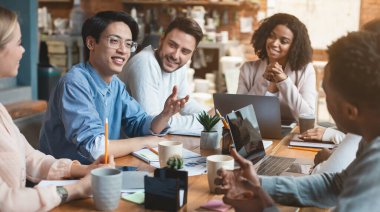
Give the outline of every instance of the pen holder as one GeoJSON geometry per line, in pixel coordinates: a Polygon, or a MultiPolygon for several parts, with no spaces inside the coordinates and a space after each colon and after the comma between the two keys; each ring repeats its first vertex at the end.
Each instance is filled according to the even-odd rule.
{"type": "Polygon", "coordinates": [[[233,142],[230,129],[223,127],[222,136],[222,154],[230,155],[228,154],[230,154],[230,147],[233,143],[233,142]]]}
{"type": "Polygon", "coordinates": [[[177,211],[187,203],[188,183],[188,172],[186,171],[175,170],[166,168],[163,168],[154,170],[154,177],[145,176],[144,180],[145,190],[145,208],[154,210],[177,211]]]}

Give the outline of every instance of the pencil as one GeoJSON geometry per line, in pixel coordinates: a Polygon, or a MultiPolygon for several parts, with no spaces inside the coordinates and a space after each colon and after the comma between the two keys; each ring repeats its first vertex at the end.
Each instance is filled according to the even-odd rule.
{"type": "Polygon", "coordinates": [[[106,165],[107,163],[108,165],[108,118],[106,118],[105,123],[105,155],[104,153],[105,157],[104,160],[106,165]]]}
{"type": "Polygon", "coordinates": [[[157,155],[158,155],[158,151],[153,148],[149,146],[147,146],[149,150],[157,155]]]}
{"type": "Polygon", "coordinates": [[[296,146],[289,146],[289,149],[301,150],[306,151],[318,152],[322,149],[314,148],[300,147],[296,146]]]}
{"type": "Polygon", "coordinates": [[[226,121],[223,116],[222,117],[220,113],[217,108],[216,111],[217,114],[220,118],[221,119],[224,126],[224,128],[229,129],[229,127],[226,121]]]}

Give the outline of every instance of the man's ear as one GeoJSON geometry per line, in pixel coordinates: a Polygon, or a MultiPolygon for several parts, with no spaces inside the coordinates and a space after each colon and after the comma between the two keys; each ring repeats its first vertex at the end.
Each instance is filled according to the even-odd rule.
{"type": "Polygon", "coordinates": [[[350,103],[346,102],[342,104],[344,104],[343,112],[344,112],[346,117],[350,120],[356,120],[359,114],[359,112],[358,107],[350,103]]]}
{"type": "Polygon", "coordinates": [[[89,36],[86,38],[86,45],[89,50],[93,50],[93,49],[95,46],[96,41],[95,40],[93,37],[89,36]]]}

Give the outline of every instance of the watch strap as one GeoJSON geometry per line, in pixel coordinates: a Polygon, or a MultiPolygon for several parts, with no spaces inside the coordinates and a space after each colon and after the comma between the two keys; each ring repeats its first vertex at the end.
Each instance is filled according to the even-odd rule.
{"type": "Polygon", "coordinates": [[[57,186],[56,189],[57,192],[61,199],[61,204],[66,202],[68,197],[68,192],[65,187],[61,186],[57,186]]]}

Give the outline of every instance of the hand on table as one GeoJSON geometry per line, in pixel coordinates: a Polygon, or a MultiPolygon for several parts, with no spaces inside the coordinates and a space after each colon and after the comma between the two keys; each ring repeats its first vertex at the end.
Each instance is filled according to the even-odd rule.
{"type": "Polygon", "coordinates": [[[102,155],[98,157],[93,163],[88,166],[89,172],[94,169],[98,168],[103,167],[115,168],[115,164],[114,157],[113,155],[109,155],[108,160],[108,164],[104,164],[104,159],[105,159],[104,155],[102,155]]]}
{"type": "Polygon", "coordinates": [[[73,200],[74,199],[85,198],[91,195],[91,170],[94,169],[102,167],[106,167],[115,168],[115,163],[113,155],[110,155],[108,160],[108,164],[104,164],[104,155],[102,155],[95,161],[90,165],[87,166],[88,171],[86,175],[77,182],[73,184],[66,185],[64,186],[66,189],[68,193],[68,197],[67,201],[73,200]]]}
{"type": "Polygon", "coordinates": [[[324,133],[326,129],[327,128],[323,128],[320,127],[316,128],[310,129],[303,133],[304,134],[299,135],[299,139],[300,138],[304,140],[315,140],[322,141],[322,138],[324,133]]]}

